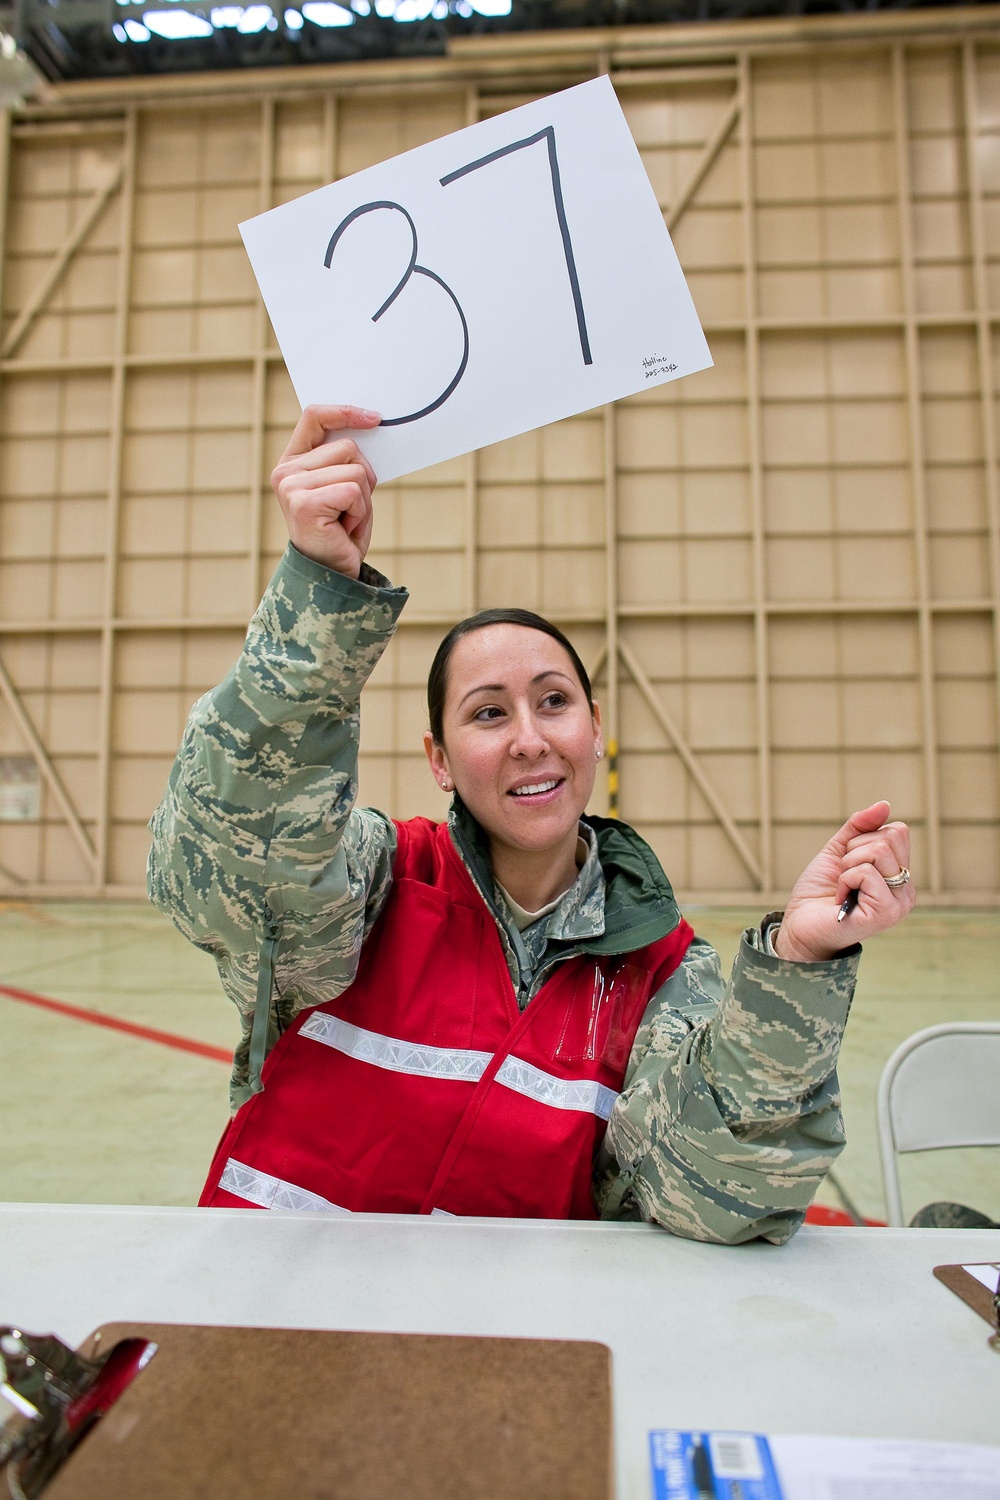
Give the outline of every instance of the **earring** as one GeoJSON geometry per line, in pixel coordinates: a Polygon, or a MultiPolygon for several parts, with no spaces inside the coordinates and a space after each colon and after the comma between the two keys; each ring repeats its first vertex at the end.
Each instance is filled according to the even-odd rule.
{"type": "Polygon", "coordinates": [[[599,762],[603,755],[603,748],[599,746],[596,749],[596,758],[599,762]]]}
{"type": "Polygon", "coordinates": [[[443,791],[451,791],[453,788],[453,784],[450,778],[444,778],[440,784],[443,791]]]}

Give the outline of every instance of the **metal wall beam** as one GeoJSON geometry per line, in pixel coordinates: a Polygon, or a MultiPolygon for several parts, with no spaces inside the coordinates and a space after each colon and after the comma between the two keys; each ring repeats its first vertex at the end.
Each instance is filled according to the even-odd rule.
{"type": "Polygon", "coordinates": [[[665,215],[667,228],[672,234],[729,137],[740,115],[743,105],[743,90],[739,86],[724,112],[722,118],[693,167],[688,179],[665,215]]]}
{"type": "MultiPolygon", "coordinates": [[[[908,618],[916,616],[921,606],[918,601],[807,600],[767,602],[762,606],[767,617],[837,618],[843,616],[908,618]]],[[[661,604],[619,604],[617,617],[621,620],[710,619],[756,619],[757,607],[752,603],[691,603],[674,601],[661,604]]],[[[115,619],[109,623],[116,633],[205,632],[246,632],[246,617],[153,616],[115,619]]],[[[49,635],[72,636],[100,634],[104,624],[100,618],[44,619],[0,620],[0,637],[49,635]]],[[[931,615],[992,615],[992,606],[988,600],[957,598],[929,602],[931,615]]],[[[453,625],[460,616],[455,613],[422,613],[410,611],[398,621],[397,630],[453,625]]],[[[562,623],[583,626],[606,626],[606,611],[550,609],[550,618],[562,623]]]]}
{"type": "MultiPolygon", "coordinates": [[[[268,368],[267,334],[269,323],[263,300],[258,297],[254,311],[254,331],[255,349],[252,368],[250,428],[250,457],[247,531],[248,546],[247,600],[249,617],[257,609],[264,583],[261,575],[264,545],[265,505],[265,478],[263,473],[266,442],[266,419],[268,368]]],[[[275,101],[267,95],[259,104],[258,213],[264,213],[274,205],[275,101]]]]}
{"type": "Polygon", "coordinates": [[[942,852],[934,681],[934,648],[929,567],[925,452],[921,388],[919,331],[913,315],[917,301],[915,281],[913,230],[913,199],[910,164],[910,139],[906,91],[907,87],[906,56],[901,45],[892,49],[892,86],[901,279],[903,293],[906,388],[910,435],[910,469],[914,550],[917,593],[917,617],[928,874],[927,885],[932,895],[942,890],[942,852]]]}
{"type": "Polygon", "coordinates": [[[975,46],[968,40],[962,48],[963,101],[976,319],[976,338],[988,536],[989,564],[993,625],[993,654],[996,685],[998,741],[1000,737],[1000,469],[1000,445],[997,432],[996,393],[993,365],[993,331],[988,311],[989,295],[984,195],[979,160],[981,134],[978,73],[975,46]]]}
{"type": "Polygon", "coordinates": [[[93,872],[96,880],[98,870],[96,850],[40,736],[23,705],[4,662],[0,658],[0,695],[5,703],[36,764],[87,865],[93,872]]]}
{"type": "Polygon", "coordinates": [[[85,241],[110,201],[121,185],[124,168],[121,164],[104,187],[94,194],[80,219],[57,252],[38,285],[14,322],[0,345],[0,358],[10,359],[23,341],[37,317],[45,308],[76,253],[85,241]]]}
{"type": "Polygon", "coordinates": [[[754,655],[757,749],[757,788],[760,855],[759,882],[764,890],[771,890],[774,882],[774,835],[772,801],[771,732],[766,565],[766,537],[758,311],[754,141],[753,135],[752,60],[746,51],[740,57],[739,96],[742,102],[740,128],[745,317],[745,374],[747,390],[747,429],[749,472],[754,623],[754,655]]]}
{"type": "Polygon", "coordinates": [[[132,275],[132,225],[135,190],[135,169],[139,123],[138,111],[132,106],[126,114],[122,164],[118,176],[124,190],[118,241],[118,270],[116,294],[115,361],[112,370],[109,421],[109,472],[106,504],[104,593],[101,631],[98,723],[96,880],[101,889],[107,884],[111,860],[116,656],[116,634],[113,624],[117,611],[125,436],[126,369],[125,354],[128,346],[132,275]]]}
{"type": "Polygon", "coordinates": [[[716,788],[703,770],[685,739],[678,725],[663,703],[635,654],[624,641],[619,641],[619,651],[623,662],[674,749],[747,870],[758,887],[769,889],[764,880],[762,867],[747,844],[716,788]]]}
{"type": "MultiPolygon", "coordinates": [[[[755,323],[758,333],[781,332],[792,334],[819,333],[863,333],[873,331],[904,330],[910,323],[919,330],[975,329],[981,319],[992,329],[1000,328],[1000,309],[982,312],[957,310],[941,313],[915,311],[909,319],[903,314],[854,314],[847,316],[757,316],[755,323]]],[[[252,365],[257,355],[253,349],[231,352],[193,351],[180,354],[167,351],[149,354],[132,352],[126,355],[124,362],[128,368],[149,370],[198,367],[235,368],[252,365]]],[[[103,372],[113,368],[114,356],[97,354],[44,357],[0,361],[0,374],[63,374],[103,372]]],[[[706,319],[703,325],[706,336],[742,334],[745,330],[745,321],[706,319]]],[[[262,353],[267,364],[283,364],[280,351],[269,348],[262,353]]]]}

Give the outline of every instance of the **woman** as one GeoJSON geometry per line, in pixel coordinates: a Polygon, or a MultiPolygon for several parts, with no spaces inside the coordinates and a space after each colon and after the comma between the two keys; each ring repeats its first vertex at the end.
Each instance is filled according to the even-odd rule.
{"type": "Polygon", "coordinates": [[[244,1024],[231,1087],[234,1118],[217,1152],[201,1202],[242,1206],[557,1217],[644,1218],[691,1237],[733,1243],[761,1236],[778,1243],[791,1236],[844,1140],[835,1067],[863,938],[893,925],[913,906],[908,833],[882,802],[853,815],[804,871],[785,909],[745,935],[727,988],[716,955],[683,921],[651,849],[625,823],[583,817],[602,752],[600,715],[579,657],[556,627],[520,611],[493,611],[464,622],[445,637],[431,672],[426,753],[435,780],[453,799],[447,823],[393,822],[375,810],[355,808],[359,693],[391,636],[407,594],[366,565],[376,476],[351,439],[325,440],[328,430],[376,426],[378,416],[352,408],[307,408],[272,477],[291,542],[251,624],[244,653],[224,683],[195,705],[165,798],[151,822],[150,894],[195,944],[212,953],[244,1024]]]}

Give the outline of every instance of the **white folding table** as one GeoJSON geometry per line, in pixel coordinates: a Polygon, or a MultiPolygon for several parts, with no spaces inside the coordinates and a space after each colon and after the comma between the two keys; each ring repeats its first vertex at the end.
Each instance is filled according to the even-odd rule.
{"type": "Polygon", "coordinates": [[[701,1427],[1000,1443],[1000,1357],[987,1346],[989,1327],[931,1275],[936,1263],[1000,1260],[1000,1232],[805,1228],[784,1248],[758,1243],[732,1248],[691,1243],[649,1226],[593,1223],[124,1207],[0,1205],[0,1319],[77,1343],[97,1325],[111,1321],[157,1321],[594,1339],[613,1349],[618,1500],[649,1500],[647,1433],[656,1427],[701,1427]]]}

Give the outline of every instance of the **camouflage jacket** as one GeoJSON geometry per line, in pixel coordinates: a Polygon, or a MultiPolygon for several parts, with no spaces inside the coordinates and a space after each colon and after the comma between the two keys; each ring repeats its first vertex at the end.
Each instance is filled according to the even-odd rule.
{"type": "MultiPolygon", "coordinates": [[[[230,1102],[235,1110],[249,1095],[250,1035],[265,947],[276,978],[268,1046],[301,1010],[330,999],[353,982],[362,945],[390,888],[396,838],[394,824],[377,810],[355,807],[360,693],[391,636],[407,595],[366,565],[357,581],[329,571],[289,547],[251,623],[244,652],[224,682],[194,705],[164,798],[151,820],[149,896],[196,945],[215,956],[224,990],[238,1008],[243,1030],[234,1065],[230,1102]]],[[[604,1219],[647,1219],[687,1237],[732,1244],[759,1237],[782,1243],[796,1230],[824,1174],[845,1143],[835,1065],[857,973],[858,947],[827,963],[797,964],[773,956],[755,928],[744,933],[728,985],[712,946],[698,939],[643,1017],[594,1172],[595,1204],[604,1219]]],[[[606,928],[632,924],[635,949],[650,941],[648,919],[674,897],[654,855],[628,826],[594,818],[581,824],[589,852],[575,884],[548,916],[519,934],[490,870],[485,837],[460,803],[450,813],[452,836],[498,925],[520,1005],[526,1005],[562,956],[607,950],[606,928]],[[632,861],[624,881],[608,872],[632,861]]]]}

